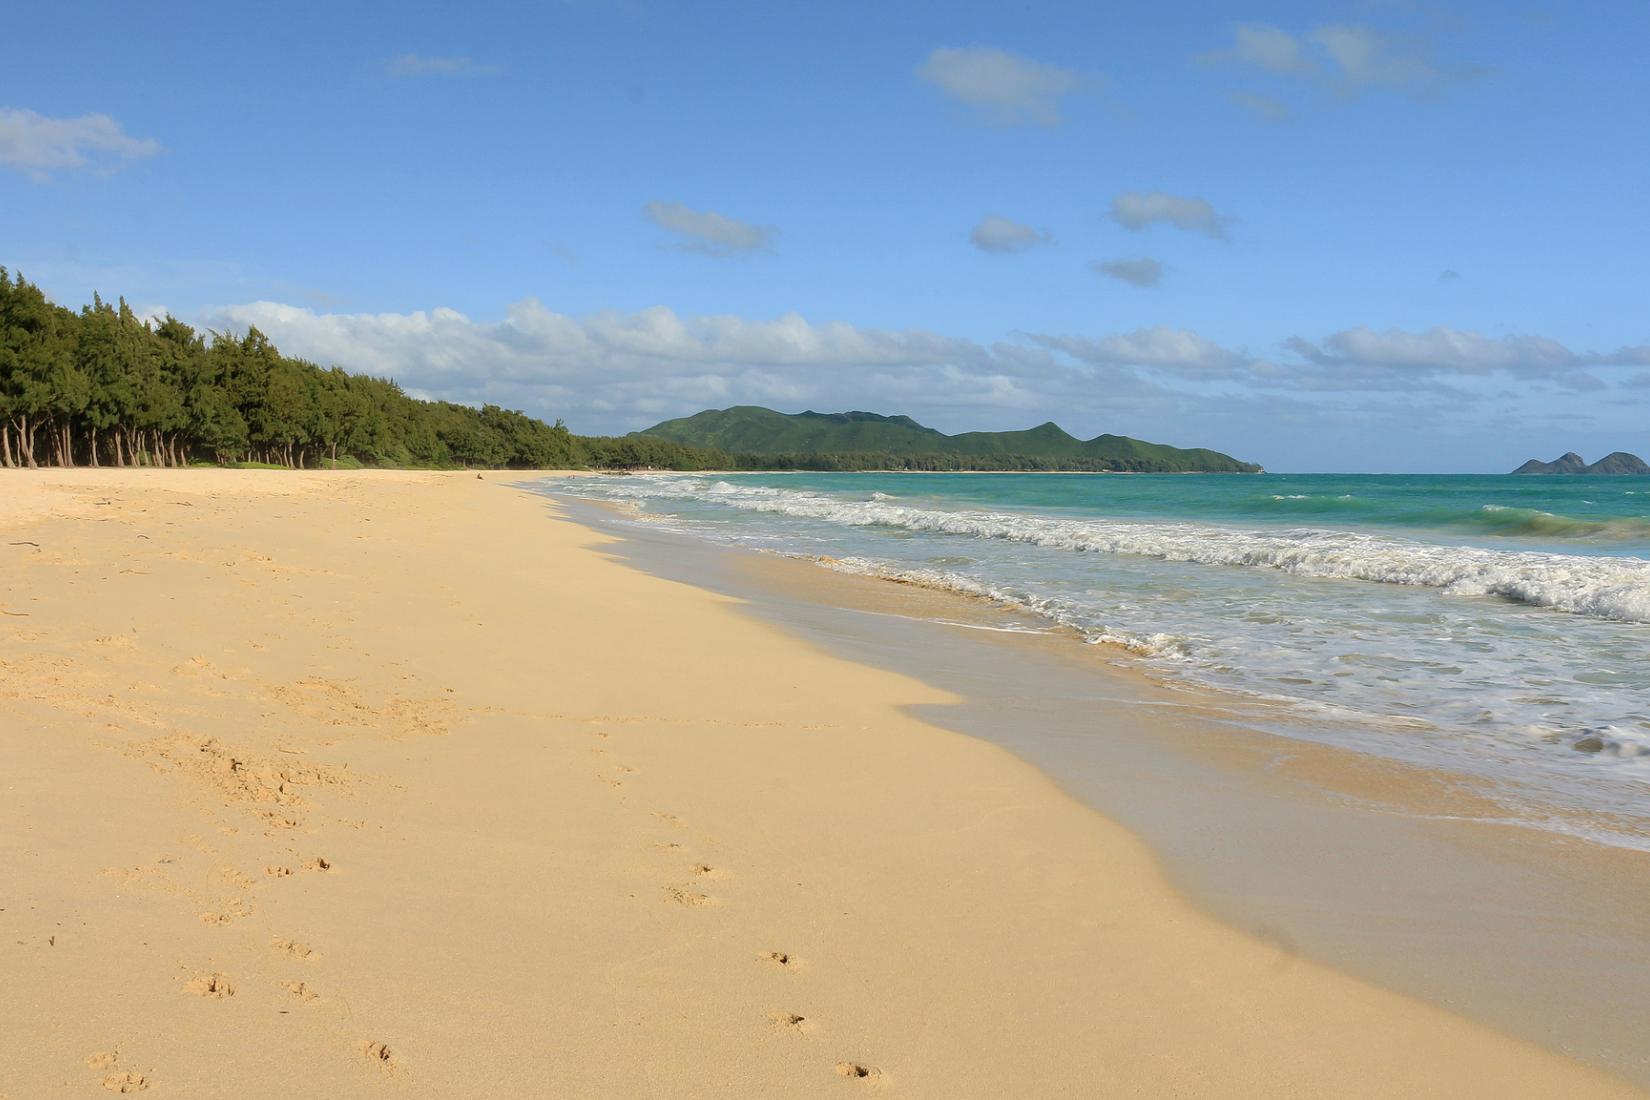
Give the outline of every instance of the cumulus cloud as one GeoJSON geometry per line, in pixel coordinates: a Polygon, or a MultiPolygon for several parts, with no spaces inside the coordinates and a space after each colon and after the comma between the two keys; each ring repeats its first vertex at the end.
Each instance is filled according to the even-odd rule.
{"type": "Polygon", "coordinates": [[[1150,257],[1140,257],[1131,259],[1119,259],[1095,263],[1090,266],[1098,274],[1104,275],[1138,287],[1149,287],[1159,285],[1163,272],[1163,266],[1160,261],[1150,257]]]}
{"type": "Polygon", "coordinates": [[[36,181],[47,181],[54,173],[83,169],[113,170],[127,162],[157,155],[162,150],[157,140],[129,136],[114,119],[102,114],[91,114],[70,118],[50,118],[27,109],[0,108],[0,163],[18,170],[36,181]]]}
{"type": "Polygon", "coordinates": [[[814,323],[793,312],[767,321],[725,315],[688,317],[662,306],[631,313],[608,311],[577,317],[552,311],[531,298],[510,306],[500,322],[476,321],[452,309],[380,314],[327,313],[267,300],[220,308],[205,319],[210,328],[238,332],[255,325],[290,354],[396,379],[414,393],[467,402],[495,402],[568,419],[585,430],[631,429],[661,418],[734,402],[798,404],[842,394],[840,401],[938,392],[955,405],[1025,404],[1033,391],[1028,383],[1052,369],[1049,355],[1023,347],[994,348],[925,331],[870,329],[838,322],[814,323]]]}
{"type": "Polygon", "coordinates": [[[1052,243],[1053,239],[1046,231],[1039,231],[1029,226],[1000,216],[987,214],[977,223],[971,232],[970,239],[974,246],[983,251],[1001,253],[1021,252],[1036,246],[1052,243]]]}
{"type": "Polygon", "coordinates": [[[1159,325],[1097,339],[1032,333],[1030,338],[1038,345],[1092,365],[1149,368],[1187,377],[1236,377],[1251,363],[1247,356],[1224,347],[1191,330],[1159,325]]]}
{"type": "Polygon", "coordinates": [[[1496,337],[1440,326],[1417,333],[1392,328],[1381,332],[1362,326],[1337,332],[1318,342],[1293,337],[1285,346],[1306,360],[1323,367],[1347,366],[1471,374],[1502,372],[1528,376],[1596,366],[1650,365],[1650,346],[1624,346],[1608,352],[1576,352],[1554,339],[1537,335],[1515,335],[1496,337]]]}
{"type": "Polygon", "coordinates": [[[1496,338],[1456,332],[1350,329],[1294,345],[1278,357],[1262,357],[1189,329],[1163,325],[1110,334],[1023,334],[991,344],[919,329],[881,329],[810,320],[794,313],[758,319],[726,315],[688,316],[662,306],[635,312],[559,313],[530,298],[510,306],[500,319],[474,319],[451,309],[379,314],[330,312],[266,300],[222,308],[199,320],[217,331],[239,332],[255,324],[289,354],[395,379],[416,395],[473,403],[492,402],[567,421],[580,432],[626,431],[709,407],[752,402],[792,410],[862,408],[908,413],[951,430],[1031,424],[1054,416],[1071,430],[1116,430],[1172,442],[1201,443],[1262,460],[1281,432],[1295,430],[1301,448],[1322,447],[1326,421],[1378,440],[1442,409],[1471,412],[1497,377],[1517,380],[1520,396],[1543,390],[1541,415],[1548,419],[1592,387],[1608,365],[1639,368],[1621,373],[1650,378],[1650,346],[1623,347],[1607,353],[1577,352],[1543,336],[1496,338]]]}
{"type": "Polygon", "coordinates": [[[1340,96],[1352,96],[1366,90],[1385,88],[1423,97],[1434,95],[1450,84],[1479,77],[1485,70],[1475,65],[1438,62],[1432,41],[1424,36],[1394,34],[1365,25],[1326,24],[1298,33],[1267,24],[1247,23],[1233,26],[1231,46],[1199,55],[1198,60],[1207,63],[1229,63],[1281,77],[1304,78],[1340,96]]]}
{"type": "Polygon", "coordinates": [[[385,68],[389,75],[403,77],[461,77],[497,75],[501,71],[497,66],[478,63],[468,56],[429,56],[406,52],[386,62],[385,68]]]}
{"type": "Polygon", "coordinates": [[[1555,339],[1537,335],[1491,336],[1443,327],[1420,331],[1359,327],[1338,331],[1316,341],[1294,336],[1281,344],[1286,356],[1269,358],[1230,348],[1187,329],[1157,326],[1099,338],[1030,334],[1032,343],[1091,365],[1136,368],[1183,379],[1227,379],[1259,389],[1313,391],[1412,392],[1424,389],[1439,393],[1458,392],[1452,387],[1461,380],[1499,376],[1545,383],[1578,392],[1595,391],[1601,384],[1593,369],[1650,366],[1650,345],[1623,346],[1609,351],[1575,351],[1555,339]]]}
{"type": "Polygon", "coordinates": [[[1115,197],[1111,204],[1111,217],[1126,228],[1137,231],[1156,223],[1166,223],[1188,231],[1198,232],[1217,239],[1225,239],[1229,225],[1236,219],[1218,214],[1211,204],[1202,198],[1175,196],[1160,192],[1125,192],[1115,197]]]}
{"type": "Polygon", "coordinates": [[[961,48],[942,47],[934,49],[918,70],[918,75],[950,98],[980,112],[987,120],[999,124],[1031,123],[1048,127],[1059,123],[1058,101],[1081,87],[1083,78],[1071,70],[989,47],[977,46],[961,48]]]}
{"type": "Polygon", "coordinates": [[[777,233],[776,229],[740,221],[714,211],[696,211],[680,203],[652,201],[643,207],[644,216],[657,226],[674,234],[676,247],[684,251],[717,256],[729,256],[769,249],[777,233]]]}

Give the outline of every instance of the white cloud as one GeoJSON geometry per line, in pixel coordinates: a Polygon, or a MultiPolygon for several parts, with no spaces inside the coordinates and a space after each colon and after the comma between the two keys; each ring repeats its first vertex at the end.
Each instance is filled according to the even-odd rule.
{"type": "Polygon", "coordinates": [[[643,207],[644,216],[656,225],[676,235],[675,246],[681,250],[709,255],[727,256],[769,249],[777,233],[776,229],[740,221],[714,211],[696,211],[680,203],[653,201],[643,207]]]}
{"type": "Polygon", "coordinates": [[[92,114],[69,118],[48,118],[28,109],[0,108],[0,163],[18,169],[36,181],[46,181],[56,172],[90,168],[109,170],[129,161],[156,156],[162,147],[155,140],[135,138],[125,133],[119,124],[107,115],[92,114]]]}
{"type": "Polygon", "coordinates": [[[1162,262],[1150,257],[1140,257],[1131,259],[1119,259],[1095,263],[1090,266],[1098,274],[1104,275],[1138,287],[1149,287],[1158,285],[1161,281],[1163,270],[1162,262]]]}
{"type": "Polygon", "coordinates": [[[1164,371],[1178,376],[1200,378],[1236,377],[1252,362],[1246,356],[1223,347],[1191,330],[1160,325],[1096,339],[1035,334],[1030,337],[1037,344],[1050,350],[1061,352],[1085,363],[1098,366],[1140,367],[1164,371]]]}
{"type": "Polygon", "coordinates": [[[1530,376],[1596,366],[1650,365],[1650,346],[1626,346],[1607,352],[1576,352],[1552,338],[1536,335],[1487,336],[1474,332],[1438,326],[1419,333],[1393,329],[1379,332],[1363,326],[1335,333],[1316,343],[1296,337],[1285,345],[1303,358],[1320,366],[1343,366],[1467,374],[1502,372],[1530,376]]]}
{"type": "Polygon", "coordinates": [[[1200,61],[1230,61],[1254,66],[1271,73],[1283,75],[1306,75],[1318,72],[1318,65],[1306,56],[1303,44],[1295,35],[1271,25],[1250,23],[1233,26],[1233,45],[1227,49],[1202,55],[1200,61]]]}
{"type": "Polygon", "coordinates": [[[1046,127],[1059,123],[1058,100],[1082,87],[1082,78],[1071,70],[989,47],[977,46],[964,48],[936,47],[918,70],[919,76],[953,99],[980,111],[988,120],[1000,124],[1032,123],[1046,127]]]}
{"type": "Polygon", "coordinates": [[[974,246],[983,251],[1002,253],[1019,252],[1039,245],[1052,243],[1053,239],[1046,231],[1039,231],[1029,226],[1000,216],[988,214],[981,219],[971,231],[970,239],[974,246]]]}
{"type": "Polygon", "coordinates": [[[1435,63],[1424,43],[1387,35],[1366,26],[1330,25],[1317,28],[1310,35],[1329,55],[1345,89],[1352,91],[1378,87],[1418,90],[1430,90],[1447,81],[1475,74],[1477,70],[1468,68],[1446,69],[1435,63]]]}
{"type": "MultiPolygon", "coordinates": [[[[622,432],[707,408],[751,402],[791,410],[864,408],[909,414],[948,431],[1025,426],[1053,418],[1079,435],[1108,430],[1184,445],[1205,445],[1255,460],[1322,468],[1355,455],[1371,468],[1446,454],[1465,469],[1506,433],[1485,425],[1488,418],[1520,399],[1534,421],[1551,427],[1567,409],[1600,413],[1598,396],[1583,396],[1609,363],[1629,367],[1621,375],[1650,377],[1650,345],[1582,354],[1544,337],[1492,338],[1470,334],[1349,329],[1309,343],[1273,362],[1184,328],[1161,326],[1090,336],[1025,334],[992,345],[918,329],[873,329],[800,317],[683,316],[665,307],[571,317],[529,299],[510,306],[499,320],[476,320],[447,308],[400,314],[338,314],[267,301],[222,308],[202,320],[220,332],[259,326],[287,353],[396,379],[415,395],[520,408],[588,432],[622,432]],[[1422,432],[1431,443],[1417,459],[1418,426],[1447,419],[1451,433],[1422,432]],[[1512,398],[1490,397],[1499,377],[1520,379],[1512,398]]],[[[1606,411],[1628,420],[1644,407],[1618,388],[1606,411]]]]}
{"type": "Polygon", "coordinates": [[[508,308],[502,321],[481,323],[448,308],[402,314],[340,314],[266,301],[219,308],[205,319],[207,327],[234,332],[256,325],[287,353],[397,380],[412,391],[456,401],[502,403],[548,416],[564,416],[580,430],[626,430],[712,405],[742,402],[794,404],[863,403],[878,398],[941,393],[950,405],[989,405],[1010,389],[1026,402],[1031,380],[1047,376],[1052,365],[1048,354],[1023,347],[995,348],[920,330],[872,330],[838,322],[814,323],[793,312],[768,321],[729,316],[684,317],[662,306],[631,313],[606,311],[580,317],[558,313],[529,298],[508,308]]]}
{"type": "Polygon", "coordinates": [[[408,77],[420,77],[425,76],[446,77],[492,76],[501,72],[497,66],[478,63],[468,56],[427,56],[414,53],[408,53],[395,57],[386,63],[385,69],[391,76],[408,77]]]}
{"type": "Polygon", "coordinates": [[[1111,217],[1126,228],[1137,231],[1155,223],[1164,222],[1185,230],[1202,233],[1217,239],[1226,239],[1228,226],[1236,219],[1218,214],[1211,204],[1202,198],[1175,196],[1160,192],[1125,192],[1115,197],[1111,204],[1111,217]]]}
{"type": "MultiPolygon", "coordinates": [[[[1434,42],[1421,36],[1395,34],[1364,25],[1328,24],[1298,34],[1272,25],[1250,23],[1233,26],[1231,46],[1199,55],[1198,60],[1207,63],[1230,63],[1255,69],[1273,76],[1303,78],[1343,97],[1382,87],[1424,97],[1436,94],[1449,84],[1482,76],[1485,70],[1475,65],[1441,63],[1434,58],[1434,42]]],[[[1252,93],[1231,93],[1234,98],[1252,93]]]]}

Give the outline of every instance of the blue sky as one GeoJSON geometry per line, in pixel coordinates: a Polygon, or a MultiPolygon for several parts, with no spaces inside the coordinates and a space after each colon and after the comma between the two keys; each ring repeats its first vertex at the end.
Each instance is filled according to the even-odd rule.
{"type": "Polygon", "coordinates": [[[396,377],[418,394],[518,406],[586,431],[619,431],[730,403],[904,412],[947,430],[1024,427],[1052,418],[1081,436],[1107,431],[1221,449],[1288,470],[1499,470],[1532,456],[1650,449],[1650,6],[1636,0],[1527,8],[1485,3],[1026,4],[685,4],[590,0],[526,5],[289,4],[277,9],[156,3],[13,11],[0,44],[0,260],[72,304],[96,291],[224,331],[258,324],[287,352],[396,377]]]}

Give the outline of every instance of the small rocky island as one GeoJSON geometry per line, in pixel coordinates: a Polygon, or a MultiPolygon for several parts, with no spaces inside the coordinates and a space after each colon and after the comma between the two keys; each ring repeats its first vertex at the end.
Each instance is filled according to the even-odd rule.
{"type": "Polygon", "coordinates": [[[1636,455],[1617,451],[1596,462],[1589,464],[1578,454],[1570,452],[1551,462],[1531,459],[1513,471],[1514,475],[1545,474],[1597,475],[1650,475],[1650,465],[1636,455]]]}

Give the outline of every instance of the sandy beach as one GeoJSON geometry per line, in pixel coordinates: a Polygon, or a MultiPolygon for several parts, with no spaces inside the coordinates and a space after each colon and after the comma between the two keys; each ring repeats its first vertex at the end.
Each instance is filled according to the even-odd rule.
{"type": "Polygon", "coordinates": [[[1145,845],[1000,747],[920,722],[908,708],[949,700],[922,682],[836,657],[741,613],[729,598],[639,572],[604,553],[605,539],[513,485],[520,473],[0,470],[0,1099],[132,1093],[182,1097],[545,1097],[1640,1096],[1612,1077],[1435,1007],[1293,957],[1207,917],[1172,890],[1145,845]]]}

